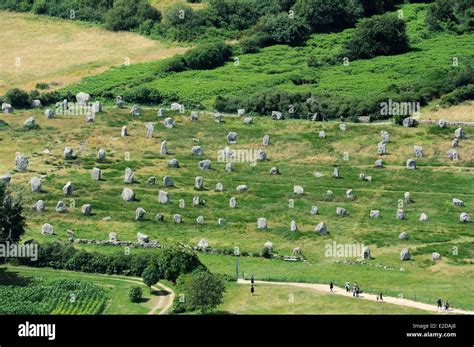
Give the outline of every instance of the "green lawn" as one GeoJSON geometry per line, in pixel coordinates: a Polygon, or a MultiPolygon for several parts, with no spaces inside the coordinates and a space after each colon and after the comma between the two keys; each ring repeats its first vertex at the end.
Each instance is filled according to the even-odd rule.
{"type": "Polygon", "coordinates": [[[309,289],[298,288],[287,286],[261,285],[256,285],[254,296],[250,295],[249,287],[247,285],[229,284],[222,303],[215,311],[222,313],[249,314],[326,314],[329,312],[333,314],[427,314],[427,311],[420,310],[386,303],[376,302],[360,299],[354,299],[328,293],[322,293],[309,289]]]}

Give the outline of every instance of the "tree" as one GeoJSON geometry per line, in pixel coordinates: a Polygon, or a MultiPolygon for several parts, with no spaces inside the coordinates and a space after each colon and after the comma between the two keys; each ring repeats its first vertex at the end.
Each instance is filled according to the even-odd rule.
{"type": "Polygon", "coordinates": [[[10,192],[7,189],[5,184],[0,183],[0,242],[10,241],[11,242],[18,242],[25,231],[25,219],[22,213],[22,204],[20,200],[14,199],[10,192]]]}
{"type": "Polygon", "coordinates": [[[426,22],[430,30],[440,31],[443,30],[448,30],[460,33],[473,31],[474,27],[474,9],[472,0],[437,0],[428,6],[426,17],[426,22]]]}
{"type": "Polygon", "coordinates": [[[150,289],[151,291],[151,286],[155,285],[160,279],[160,273],[159,268],[155,265],[151,264],[146,267],[142,274],[142,277],[144,282],[150,289]]]}
{"type": "Polygon", "coordinates": [[[369,59],[381,55],[393,55],[407,52],[410,48],[408,35],[407,34],[405,21],[393,15],[387,14],[386,15],[374,16],[359,23],[353,33],[351,38],[345,43],[346,56],[352,59],[369,59]]]}
{"type": "Polygon", "coordinates": [[[279,13],[281,14],[262,17],[255,29],[256,31],[264,33],[268,37],[269,43],[284,44],[296,45],[299,44],[307,39],[310,33],[310,26],[300,17],[291,18],[287,13],[279,13]]]}
{"type": "Polygon", "coordinates": [[[203,313],[209,312],[221,303],[225,290],[225,286],[223,280],[215,275],[207,271],[196,271],[191,274],[183,276],[178,282],[178,286],[183,290],[186,310],[199,310],[203,313]]]}
{"type": "Polygon", "coordinates": [[[132,302],[137,303],[141,301],[143,294],[142,289],[138,286],[134,286],[130,288],[129,293],[129,298],[131,301],[132,302]]]}
{"type": "Polygon", "coordinates": [[[113,8],[108,11],[105,17],[105,22],[106,28],[113,31],[128,30],[139,27],[144,21],[149,20],[156,22],[161,21],[161,12],[149,4],[148,0],[114,0],[113,8]]]}
{"type": "Polygon", "coordinates": [[[314,32],[324,32],[347,27],[354,25],[358,18],[360,18],[363,14],[363,10],[362,6],[358,0],[340,0],[336,1],[332,0],[297,0],[293,8],[295,16],[304,18],[311,27],[314,32]]]}
{"type": "Polygon", "coordinates": [[[200,261],[195,252],[189,249],[179,246],[172,246],[163,250],[159,257],[159,263],[162,270],[162,278],[171,281],[175,283],[177,278],[182,274],[189,273],[198,268],[205,268],[203,264],[200,261]]]}
{"type": "Polygon", "coordinates": [[[15,107],[22,108],[26,108],[30,106],[30,98],[29,93],[21,89],[15,88],[7,91],[5,95],[6,100],[13,106],[15,107]]]}

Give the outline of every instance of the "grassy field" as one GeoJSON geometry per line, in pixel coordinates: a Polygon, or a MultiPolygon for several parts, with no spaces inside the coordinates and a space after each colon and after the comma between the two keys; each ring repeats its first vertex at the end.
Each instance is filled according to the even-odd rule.
{"type": "Polygon", "coordinates": [[[426,311],[385,303],[362,300],[356,300],[328,293],[321,293],[308,289],[281,286],[259,285],[255,286],[255,294],[251,296],[248,286],[233,284],[228,284],[223,302],[217,309],[218,312],[225,312],[239,314],[325,314],[329,312],[333,314],[426,314],[426,311]]]}
{"type": "Polygon", "coordinates": [[[169,46],[154,40],[148,39],[140,35],[127,32],[114,33],[83,22],[62,20],[49,17],[23,13],[1,12],[0,31],[0,40],[8,44],[8,49],[0,50],[0,95],[12,87],[20,87],[28,90],[33,89],[38,82],[57,83],[56,88],[70,83],[79,81],[82,77],[96,74],[107,70],[112,66],[127,64],[133,64],[160,59],[185,51],[185,48],[169,46]]]}
{"type": "Polygon", "coordinates": [[[255,54],[238,55],[238,65],[235,60],[213,70],[197,70],[171,74],[161,78],[156,78],[156,64],[147,64],[132,66],[126,71],[122,69],[112,71],[83,81],[69,88],[73,93],[84,91],[97,95],[104,91],[111,91],[119,96],[133,81],[126,76],[139,76],[143,79],[136,79],[138,84],[158,91],[168,99],[177,99],[190,104],[202,104],[209,109],[213,107],[216,96],[236,96],[247,95],[277,88],[292,92],[302,92],[323,93],[336,98],[350,98],[368,100],[376,99],[395,86],[410,86],[423,81],[436,69],[449,69],[453,64],[453,59],[457,57],[460,68],[471,62],[474,43],[472,34],[456,35],[428,32],[424,23],[426,4],[409,4],[402,7],[412,48],[408,53],[395,56],[382,56],[367,60],[351,61],[347,67],[343,63],[332,65],[324,64],[318,68],[308,67],[307,61],[310,56],[315,56],[321,59],[330,59],[335,56],[352,33],[353,28],[338,33],[314,34],[303,47],[291,47],[284,45],[277,45],[266,48],[255,54]]]}
{"type": "Polygon", "coordinates": [[[171,6],[177,3],[180,3],[185,4],[192,7],[192,8],[196,10],[197,9],[203,8],[207,5],[205,1],[193,3],[189,3],[185,0],[151,0],[150,3],[157,8],[162,11],[171,6]]]}
{"type": "Polygon", "coordinates": [[[474,122],[473,109],[474,111],[474,102],[470,101],[465,102],[465,103],[447,108],[437,107],[435,103],[429,105],[423,109],[419,118],[419,119],[426,120],[428,119],[437,120],[443,119],[451,121],[455,121],[474,122]]]}
{"type": "MultiPolygon", "coordinates": [[[[143,284],[136,283],[131,279],[124,279],[111,276],[96,274],[90,274],[75,272],[42,268],[36,268],[14,267],[9,266],[7,267],[1,267],[0,270],[6,269],[5,273],[10,275],[14,274],[24,278],[43,280],[70,279],[87,281],[101,287],[105,290],[107,297],[107,302],[103,314],[146,314],[151,311],[158,301],[160,293],[154,292],[150,293],[150,290],[143,284]],[[133,286],[138,286],[142,288],[143,296],[143,300],[139,303],[132,303],[128,297],[129,288],[133,286]]],[[[1,284],[6,284],[4,280],[1,284]]]]}
{"type": "MultiPolygon", "coordinates": [[[[177,122],[176,128],[167,129],[160,123],[156,125],[154,139],[145,139],[145,122],[158,121],[155,110],[148,110],[138,119],[131,119],[128,111],[110,108],[104,114],[97,114],[95,123],[85,123],[82,116],[62,116],[49,120],[44,118],[42,110],[19,112],[17,116],[1,115],[8,125],[0,128],[0,138],[3,150],[0,163],[3,172],[10,171],[13,175],[11,188],[24,198],[28,223],[25,239],[34,238],[41,242],[56,239],[66,240],[66,229],[75,230],[75,237],[104,240],[111,231],[117,232],[119,240],[135,240],[138,230],[165,244],[180,241],[194,245],[203,237],[213,246],[221,249],[238,247],[245,252],[260,252],[265,241],[272,241],[277,255],[291,255],[293,247],[301,247],[307,261],[295,263],[251,257],[240,257],[241,271],[255,274],[256,278],[327,283],[331,280],[339,283],[358,281],[364,288],[428,301],[441,296],[448,296],[453,306],[473,307],[474,301],[470,294],[473,283],[474,238],[472,225],[459,223],[459,214],[464,211],[474,216],[474,156],[474,129],[466,128],[467,139],[461,140],[458,163],[446,158],[454,128],[440,130],[436,126],[398,127],[391,124],[349,124],[346,132],[340,131],[336,122],[315,123],[292,120],[278,122],[265,118],[255,118],[253,125],[244,125],[241,118],[227,117],[225,123],[216,124],[210,114],[202,114],[198,122],[190,122],[188,117],[167,111],[177,122]],[[238,144],[230,146],[234,149],[261,149],[262,136],[269,133],[272,143],[266,149],[268,160],[257,164],[235,163],[233,173],[224,172],[224,163],[217,163],[217,151],[225,146],[228,131],[238,132],[238,144]],[[325,246],[334,242],[363,244],[371,248],[373,259],[363,264],[353,263],[354,259],[326,257],[325,246]],[[381,129],[391,134],[384,169],[374,169],[381,129]],[[395,219],[398,202],[406,191],[410,191],[415,202],[404,207],[409,219],[402,221],[395,219]],[[426,156],[418,159],[418,171],[405,170],[405,161],[412,157],[414,144],[424,146],[426,156]],[[27,154],[31,160],[28,172],[19,174],[13,170],[16,151],[27,154]],[[28,184],[31,177],[45,175],[42,193],[31,193],[28,184]],[[135,190],[138,200],[127,204],[119,197],[125,185],[135,190]],[[24,119],[34,115],[41,129],[28,131],[21,130],[24,119]],[[122,183],[125,167],[133,168],[137,182],[129,185],[122,183]],[[313,227],[321,221],[327,222],[330,233],[326,238],[316,234],[313,227]],[[171,193],[171,204],[158,205],[157,196],[161,188],[171,193]],[[56,213],[54,208],[58,200],[76,204],[64,214],[56,213]],[[55,236],[42,236],[40,232],[42,223],[51,223],[55,229],[55,236]],[[61,156],[65,146],[71,146],[78,157],[66,162],[61,156]],[[196,163],[205,158],[213,160],[213,170],[201,171],[196,163]],[[61,189],[68,180],[74,184],[74,197],[65,197],[61,189]],[[204,176],[206,191],[193,190],[194,177],[204,176]],[[93,166],[103,169],[103,180],[96,182],[90,179],[93,166]],[[411,248],[412,261],[400,262],[399,253],[405,247],[411,248]],[[30,207],[39,199],[45,200],[47,210],[40,214],[30,207]],[[145,221],[135,222],[136,207],[143,207],[148,213],[145,221]],[[85,218],[80,212],[81,204],[92,203],[93,215],[85,218]],[[256,230],[256,220],[264,216],[269,222],[268,230],[256,230]],[[197,143],[204,148],[204,157],[191,156],[191,147],[197,143]],[[101,164],[95,160],[98,148],[106,149],[107,161],[101,164]],[[164,175],[173,176],[174,187],[164,189],[161,184],[164,175]],[[170,155],[159,155],[160,142],[167,138],[170,155]],[[331,179],[332,165],[339,165],[343,179],[331,179]],[[182,166],[178,169],[166,168],[169,158],[177,158],[182,166]],[[334,210],[339,206],[348,208],[349,216],[337,217],[334,210]],[[296,197],[293,193],[293,185],[303,185],[306,194],[296,197]],[[199,196],[207,202],[205,206],[192,206],[193,196],[199,196]],[[381,217],[373,220],[368,217],[370,209],[380,209],[381,217]],[[120,127],[128,124],[130,136],[120,139],[120,127]],[[466,207],[453,207],[451,200],[455,197],[464,200],[466,207]],[[237,194],[234,189],[241,184],[248,184],[248,193],[237,194]],[[172,215],[180,213],[185,221],[179,225],[173,223],[172,215]],[[356,199],[351,201],[344,197],[346,189],[353,189],[356,199]],[[237,209],[229,209],[228,203],[231,196],[237,197],[237,209]],[[289,232],[290,220],[298,222],[299,232],[289,232]],[[164,213],[165,221],[159,224],[153,220],[157,212],[164,213]],[[373,176],[373,182],[359,181],[359,173],[373,176]],[[430,261],[433,250],[442,254],[442,261],[430,261]],[[277,166],[282,173],[278,176],[269,176],[271,166],[277,166]],[[214,192],[216,182],[223,182],[224,193],[214,192]],[[403,242],[397,237],[403,231],[407,231],[411,237],[403,242]],[[313,216],[309,214],[312,204],[319,207],[319,215],[313,216]],[[157,176],[157,185],[146,184],[148,176],[157,176]],[[325,196],[328,189],[334,191],[334,198],[329,202],[325,196]],[[423,211],[430,219],[424,223],[417,220],[423,211]],[[205,225],[197,225],[195,220],[200,215],[204,216],[205,225]],[[326,130],[327,138],[320,139],[318,130],[326,130]],[[226,226],[217,226],[217,220],[225,217],[226,226]],[[179,199],[184,199],[186,208],[179,208],[179,199]],[[289,199],[294,199],[294,208],[289,208],[289,199]],[[46,146],[51,155],[42,153],[46,146]],[[458,255],[453,254],[453,247],[457,247],[458,255]],[[130,161],[124,160],[127,151],[130,161]],[[102,220],[110,215],[111,221],[102,220]]],[[[235,257],[202,254],[201,259],[212,271],[235,274],[235,257]]],[[[120,251],[113,247],[95,248],[102,252],[120,251]]]]}

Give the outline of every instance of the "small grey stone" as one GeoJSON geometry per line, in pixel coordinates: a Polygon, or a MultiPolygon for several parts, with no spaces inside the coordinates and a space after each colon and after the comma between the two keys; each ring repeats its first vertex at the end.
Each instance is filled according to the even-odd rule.
{"type": "Polygon", "coordinates": [[[341,207],[337,207],[336,210],[336,214],[339,216],[346,216],[347,214],[347,209],[341,207]]]}
{"type": "Polygon", "coordinates": [[[135,212],[135,221],[141,221],[145,219],[146,214],[146,210],[140,207],[138,207],[135,212]]]}
{"type": "Polygon", "coordinates": [[[54,231],[54,229],[52,225],[48,223],[46,223],[42,225],[41,232],[42,235],[53,235],[54,231]]]}
{"type": "Polygon", "coordinates": [[[65,186],[63,187],[63,191],[64,195],[68,196],[72,196],[73,194],[73,187],[71,182],[69,182],[71,181],[67,182],[65,186]]]}
{"type": "Polygon", "coordinates": [[[264,218],[258,218],[257,223],[257,229],[267,229],[268,223],[267,225],[267,220],[264,218]]]}
{"type": "Polygon", "coordinates": [[[97,181],[101,179],[101,169],[97,168],[93,168],[91,175],[91,176],[93,180],[97,180],[97,181]]]}
{"type": "Polygon", "coordinates": [[[304,188],[302,186],[296,185],[293,188],[293,193],[296,195],[303,195],[304,193],[304,188]]]}
{"type": "Polygon", "coordinates": [[[204,154],[203,151],[202,147],[200,146],[193,146],[191,150],[192,154],[192,155],[197,156],[202,156],[204,154]]]}
{"type": "Polygon", "coordinates": [[[149,242],[149,238],[148,235],[138,232],[137,235],[137,241],[140,243],[147,243],[149,242]]]}
{"type": "Polygon", "coordinates": [[[310,212],[311,215],[317,215],[318,213],[318,207],[316,206],[312,206],[310,212]]]}
{"type": "Polygon", "coordinates": [[[208,159],[204,160],[203,160],[198,163],[199,168],[202,170],[206,170],[211,169],[211,161],[208,159]]]}
{"type": "Polygon", "coordinates": [[[180,165],[177,159],[170,159],[168,162],[168,167],[171,168],[179,168],[180,166],[180,165]]]}
{"type": "Polygon", "coordinates": [[[164,176],[163,179],[163,187],[172,187],[173,185],[173,178],[170,176],[164,176]]]}
{"type": "Polygon", "coordinates": [[[405,261],[410,260],[411,256],[409,250],[405,248],[405,249],[402,250],[400,254],[400,260],[405,261]]]}
{"type": "Polygon", "coordinates": [[[399,239],[402,240],[408,240],[409,236],[407,232],[403,232],[399,234],[399,239]]]}
{"type": "Polygon", "coordinates": [[[325,223],[324,222],[320,222],[315,228],[315,232],[317,232],[321,235],[327,235],[328,233],[328,229],[325,223]]]}
{"type": "Polygon", "coordinates": [[[406,168],[410,170],[412,170],[416,169],[416,161],[412,159],[408,159],[406,162],[406,168]]]}
{"type": "Polygon", "coordinates": [[[229,132],[227,136],[227,142],[230,144],[235,144],[237,141],[237,133],[235,132],[229,132]]]}
{"type": "Polygon", "coordinates": [[[195,189],[201,190],[204,189],[204,178],[202,176],[198,176],[196,177],[195,178],[195,189]]]}
{"type": "Polygon", "coordinates": [[[66,204],[62,201],[58,201],[58,202],[55,209],[56,211],[57,212],[62,213],[66,212],[66,204]]]}
{"type": "Polygon", "coordinates": [[[134,179],[134,172],[128,166],[125,170],[124,175],[124,182],[127,183],[133,183],[134,179]]]}
{"type": "Polygon", "coordinates": [[[246,192],[248,189],[249,188],[245,185],[239,185],[236,189],[237,192],[240,193],[246,192]]]}
{"type": "Polygon", "coordinates": [[[369,215],[371,219],[372,218],[378,218],[380,215],[380,211],[378,210],[371,210],[369,215]]]}
{"type": "Polygon", "coordinates": [[[87,216],[91,215],[92,209],[92,208],[91,204],[83,204],[81,208],[81,212],[82,214],[87,216]]]}
{"type": "Polygon", "coordinates": [[[37,177],[33,177],[30,181],[30,184],[32,192],[41,192],[41,187],[42,183],[41,179],[37,177]]]}
{"type": "Polygon", "coordinates": [[[16,156],[15,161],[16,169],[21,172],[26,172],[29,164],[29,158],[24,155],[19,154],[19,155],[16,156]]]}
{"type": "Polygon", "coordinates": [[[127,202],[130,202],[135,200],[135,194],[133,190],[129,188],[124,188],[122,192],[122,199],[127,202]]]}
{"type": "Polygon", "coordinates": [[[178,214],[175,214],[173,217],[174,222],[177,224],[183,223],[182,222],[182,216],[178,214]]]}
{"type": "Polygon", "coordinates": [[[159,203],[164,204],[166,204],[170,202],[170,198],[168,193],[160,190],[158,195],[158,199],[159,203]]]}
{"type": "Polygon", "coordinates": [[[69,160],[73,159],[73,149],[70,147],[66,147],[64,150],[63,154],[64,158],[64,159],[69,160]]]}
{"type": "Polygon", "coordinates": [[[237,201],[235,197],[231,197],[230,201],[229,202],[229,207],[233,209],[237,207],[237,201]]]}

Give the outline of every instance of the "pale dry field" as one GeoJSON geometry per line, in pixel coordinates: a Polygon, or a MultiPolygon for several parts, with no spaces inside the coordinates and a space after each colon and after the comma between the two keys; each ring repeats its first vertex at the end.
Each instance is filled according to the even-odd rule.
{"type": "Polygon", "coordinates": [[[160,10],[163,10],[168,7],[171,6],[176,3],[181,3],[186,4],[194,9],[198,9],[202,8],[206,6],[206,4],[204,1],[200,3],[187,3],[186,0],[151,0],[150,2],[152,5],[160,10]]]}
{"type": "Polygon", "coordinates": [[[425,120],[430,119],[435,120],[444,119],[450,121],[455,121],[474,122],[474,102],[470,101],[465,103],[447,108],[440,107],[434,110],[433,111],[434,106],[429,106],[424,109],[421,116],[418,118],[425,120]]]}
{"type": "Polygon", "coordinates": [[[184,47],[173,47],[154,40],[148,39],[140,35],[126,32],[115,33],[84,23],[75,22],[30,14],[5,12],[0,12],[0,41],[6,49],[0,49],[0,95],[12,87],[17,87],[29,90],[33,89],[38,82],[59,82],[59,87],[77,81],[83,77],[96,74],[104,71],[111,67],[129,62],[131,64],[165,58],[186,51],[184,47]]]}

